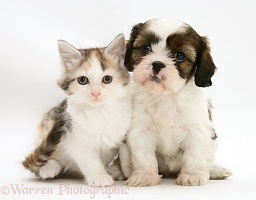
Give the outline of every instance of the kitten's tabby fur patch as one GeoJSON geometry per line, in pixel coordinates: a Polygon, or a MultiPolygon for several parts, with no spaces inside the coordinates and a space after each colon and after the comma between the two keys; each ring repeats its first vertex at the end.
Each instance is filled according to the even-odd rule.
{"type": "Polygon", "coordinates": [[[33,153],[26,157],[26,159],[23,163],[23,166],[27,169],[34,173],[38,176],[40,167],[42,166],[50,159],[56,148],[56,146],[60,141],[62,136],[67,133],[66,132],[71,130],[71,120],[69,116],[66,112],[67,104],[67,100],[65,100],[58,106],[53,108],[43,116],[43,118],[38,127],[38,130],[41,137],[43,141],[41,143],[35,150],[33,153]]]}

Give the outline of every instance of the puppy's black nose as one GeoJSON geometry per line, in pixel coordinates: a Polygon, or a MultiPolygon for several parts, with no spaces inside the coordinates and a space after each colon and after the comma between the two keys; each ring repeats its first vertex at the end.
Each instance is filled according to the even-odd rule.
{"type": "Polygon", "coordinates": [[[154,73],[157,74],[161,71],[161,69],[165,67],[165,64],[159,61],[156,61],[152,63],[153,68],[152,68],[154,73]]]}

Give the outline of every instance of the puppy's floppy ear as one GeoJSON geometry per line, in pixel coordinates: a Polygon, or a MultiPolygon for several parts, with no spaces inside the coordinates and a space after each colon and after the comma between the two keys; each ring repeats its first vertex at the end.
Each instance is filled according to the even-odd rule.
{"type": "Polygon", "coordinates": [[[131,59],[132,54],[133,50],[133,44],[137,37],[137,36],[139,33],[143,25],[143,23],[140,23],[138,24],[134,26],[133,26],[130,36],[130,38],[126,45],[126,50],[125,59],[124,63],[126,67],[130,72],[134,70],[133,63],[131,59]]]}
{"type": "Polygon", "coordinates": [[[195,74],[195,84],[199,87],[208,87],[212,85],[211,77],[212,77],[216,69],[216,67],[210,54],[210,49],[208,41],[209,40],[205,37],[201,37],[201,44],[196,63],[197,66],[195,74]]]}

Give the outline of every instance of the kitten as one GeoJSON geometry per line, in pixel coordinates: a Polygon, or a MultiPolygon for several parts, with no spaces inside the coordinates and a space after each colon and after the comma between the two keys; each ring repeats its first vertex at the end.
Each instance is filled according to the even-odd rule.
{"type": "Polygon", "coordinates": [[[58,42],[60,56],[62,61],[62,66],[63,72],[61,77],[58,82],[59,86],[67,93],[68,97],[62,103],[45,114],[39,126],[39,132],[43,140],[37,149],[25,159],[23,163],[24,167],[43,179],[52,178],[56,176],[60,173],[78,173],[85,177],[86,181],[89,186],[109,186],[113,184],[113,179],[107,172],[106,168],[116,156],[119,148],[127,148],[123,142],[125,141],[125,135],[130,125],[132,114],[131,96],[130,87],[130,74],[124,66],[125,43],[124,34],[119,34],[106,48],[84,49],[77,49],[66,42],[62,40],[58,42]]]}

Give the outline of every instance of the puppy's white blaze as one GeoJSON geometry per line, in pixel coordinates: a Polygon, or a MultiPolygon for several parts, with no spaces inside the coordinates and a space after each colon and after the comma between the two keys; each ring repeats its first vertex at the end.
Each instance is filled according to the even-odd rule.
{"type": "Polygon", "coordinates": [[[166,40],[162,40],[156,44],[153,44],[151,45],[152,51],[153,52],[158,54],[158,56],[165,57],[167,57],[169,52],[166,48],[166,40]]]}
{"type": "Polygon", "coordinates": [[[170,34],[180,32],[182,32],[186,30],[182,27],[185,27],[186,25],[185,23],[179,20],[175,19],[169,20],[171,19],[165,18],[156,18],[158,19],[150,20],[150,21],[148,29],[157,35],[163,40],[165,40],[170,34]]]}

